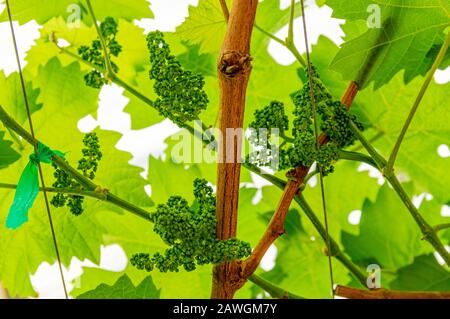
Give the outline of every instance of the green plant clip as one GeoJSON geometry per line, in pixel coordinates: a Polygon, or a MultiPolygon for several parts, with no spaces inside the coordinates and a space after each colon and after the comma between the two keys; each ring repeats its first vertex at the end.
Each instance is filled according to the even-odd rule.
{"type": "Polygon", "coordinates": [[[11,206],[6,222],[6,227],[10,229],[16,229],[28,221],[28,210],[32,207],[39,192],[38,167],[38,163],[42,162],[48,164],[52,162],[52,157],[56,155],[60,156],[64,156],[64,153],[51,149],[38,141],[37,148],[37,153],[34,153],[29,156],[29,161],[22,173],[19,180],[16,190],[13,203],[11,206]]]}

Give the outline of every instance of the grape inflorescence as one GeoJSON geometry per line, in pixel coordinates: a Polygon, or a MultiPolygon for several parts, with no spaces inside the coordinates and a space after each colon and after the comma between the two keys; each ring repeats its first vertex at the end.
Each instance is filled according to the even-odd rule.
{"type": "MultiPolygon", "coordinates": [[[[115,19],[108,17],[100,24],[100,32],[105,42],[108,51],[107,54],[111,64],[111,67],[114,72],[118,72],[119,68],[111,59],[111,56],[117,57],[122,50],[122,46],[117,42],[116,37],[118,30],[118,25],[115,19]]],[[[96,39],[92,42],[91,46],[83,45],[79,47],[78,52],[82,59],[103,70],[107,69],[104,55],[102,48],[100,39],[96,39]]],[[[98,89],[110,81],[98,70],[93,70],[84,76],[86,85],[98,89]]]]}
{"type": "Polygon", "coordinates": [[[155,268],[162,272],[178,272],[181,266],[187,271],[195,270],[197,265],[212,264],[218,264],[225,261],[231,261],[243,258],[251,254],[251,248],[249,244],[235,238],[224,240],[219,240],[216,235],[216,199],[212,189],[204,179],[195,179],[194,184],[194,192],[195,202],[191,207],[186,200],[179,196],[171,196],[166,203],[158,205],[155,212],[151,216],[154,226],[154,230],[169,247],[164,253],[158,252],[152,255],[148,253],[140,253],[133,255],[130,261],[132,265],[139,269],[150,271],[155,268]]]}
{"type": "MultiPolygon", "coordinates": [[[[81,171],[85,177],[93,180],[97,171],[98,163],[102,158],[102,153],[100,149],[99,139],[95,132],[85,134],[83,141],[84,147],[82,150],[83,157],[79,160],[77,169],[81,171]]],[[[84,196],[61,193],[57,193],[51,200],[51,204],[56,207],[61,207],[65,206],[69,207],[71,213],[76,216],[83,214],[83,208],[84,196]]],[[[54,174],[55,180],[52,187],[72,190],[81,190],[82,186],[64,170],[57,167],[56,164],[51,164],[54,166],[55,170],[54,174]]]]}
{"type": "MultiPolygon", "coordinates": [[[[284,113],[284,105],[280,102],[273,101],[269,106],[255,112],[255,119],[251,124],[252,128],[266,127],[270,129],[274,127],[279,128],[280,136],[286,140],[280,145],[277,159],[280,170],[289,169],[301,166],[310,166],[317,161],[324,175],[334,172],[333,163],[339,159],[339,150],[353,144],[356,138],[349,125],[350,121],[354,122],[360,130],[364,129],[362,125],[353,114],[349,113],[341,102],[333,98],[322,82],[317,72],[313,66],[313,72],[314,98],[320,131],[328,136],[328,143],[321,145],[317,145],[314,129],[313,112],[310,88],[310,82],[306,81],[301,89],[292,95],[292,99],[294,106],[294,116],[292,132],[293,137],[288,140],[285,135],[288,125],[288,120],[284,113]]],[[[255,144],[255,137],[249,141],[255,144]]],[[[264,166],[263,162],[259,160],[258,164],[264,166]]]]}
{"type": "Polygon", "coordinates": [[[181,64],[175,56],[171,54],[170,48],[165,40],[162,32],[158,31],[154,31],[147,34],[147,43],[150,56],[151,69],[149,73],[150,79],[154,81],[154,90],[158,97],[154,102],[154,106],[159,112],[163,116],[170,119],[176,124],[183,127],[186,122],[197,119],[201,111],[206,109],[208,102],[208,98],[203,88],[205,82],[203,76],[182,68],[181,64]]]}

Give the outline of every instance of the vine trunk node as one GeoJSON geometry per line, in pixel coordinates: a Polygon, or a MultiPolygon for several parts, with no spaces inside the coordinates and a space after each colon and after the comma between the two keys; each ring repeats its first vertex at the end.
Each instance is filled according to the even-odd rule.
{"type": "Polygon", "coordinates": [[[251,65],[252,57],[248,54],[244,54],[238,51],[232,50],[230,51],[225,51],[221,56],[219,63],[219,71],[223,74],[228,78],[233,78],[239,75],[243,75],[248,73],[251,69],[251,65]]]}

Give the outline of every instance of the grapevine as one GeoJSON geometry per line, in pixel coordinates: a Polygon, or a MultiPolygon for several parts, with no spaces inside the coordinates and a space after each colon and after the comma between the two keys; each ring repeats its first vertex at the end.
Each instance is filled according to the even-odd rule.
{"type": "MultiPolygon", "coordinates": [[[[100,32],[105,41],[108,52],[105,53],[109,60],[111,56],[118,57],[123,47],[117,42],[116,37],[118,30],[118,25],[115,19],[108,17],[100,24],[100,32]]],[[[82,59],[103,70],[107,68],[105,61],[104,53],[102,51],[101,42],[99,38],[92,41],[91,46],[83,45],[79,47],[78,52],[82,59]]],[[[84,79],[87,86],[99,89],[105,84],[109,83],[109,81],[99,70],[93,70],[86,74],[84,79]]],[[[115,63],[111,61],[111,66],[114,72],[118,72],[119,68],[115,63]]]]}
{"type": "Polygon", "coordinates": [[[226,261],[231,261],[244,258],[251,253],[250,245],[237,239],[219,240],[216,236],[216,199],[211,188],[205,180],[197,178],[194,182],[194,192],[195,202],[191,207],[186,200],[179,196],[171,196],[166,203],[158,205],[155,212],[151,216],[154,226],[154,230],[169,247],[164,253],[157,252],[152,256],[147,253],[140,253],[133,255],[130,261],[132,265],[139,269],[150,271],[155,268],[162,272],[172,271],[177,272],[181,266],[187,271],[195,270],[197,265],[216,264],[226,261]]]}
{"type": "MultiPolygon", "coordinates": [[[[86,133],[83,139],[84,148],[82,150],[82,157],[78,162],[77,169],[82,172],[82,174],[92,180],[94,179],[98,168],[98,163],[102,158],[102,153],[100,150],[99,140],[96,133],[86,133]]],[[[51,204],[56,207],[62,207],[67,205],[73,215],[78,216],[82,214],[84,210],[83,207],[84,197],[79,195],[70,195],[62,193],[57,193],[51,200],[51,204]]],[[[55,170],[54,174],[55,180],[52,187],[76,190],[77,189],[81,190],[81,185],[63,169],[57,167],[56,164],[51,164],[54,166],[55,170]]]]}
{"type": "MultiPolygon", "coordinates": [[[[279,168],[283,170],[303,166],[311,166],[315,161],[319,164],[325,175],[333,172],[334,168],[332,164],[337,161],[339,157],[338,150],[354,144],[356,137],[349,125],[350,121],[354,122],[361,131],[363,129],[362,125],[353,114],[349,113],[340,101],[334,99],[322,82],[315,68],[313,67],[313,77],[315,99],[318,114],[320,114],[320,130],[329,137],[329,142],[317,149],[313,126],[313,119],[309,81],[305,81],[303,88],[292,95],[292,99],[294,106],[294,118],[292,130],[293,139],[286,137],[285,132],[288,128],[288,119],[285,114],[284,105],[280,102],[274,101],[268,106],[255,111],[251,127],[257,129],[266,128],[268,132],[273,128],[277,128],[281,137],[287,142],[279,145],[279,168]]],[[[260,151],[256,154],[250,154],[250,160],[257,163],[261,166],[267,165],[274,157],[260,151]]],[[[263,150],[265,144],[268,148],[273,147],[269,141],[261,143],[261,136],[253,132],[249,141],[254,145],[259,145],[263,150]]]]}
{"type": "Polygon", "coordinates": [[[205,110],[208,104],[208,98],[203,88],[205,82],[202,74],[196,74],[188,70],[184,70],[176,57],[171,54],[169,46],[165,40],[163,34],[159,31],[148,33],[147,40],[147,44],[150,56],[151,69],[149,75],[151,80],[154,80],[154,91],[159,97],[154,101],[154,105],[161,115],[170,119],[176,124],[183,127],[186,122],[196,119],[202,110],[205,110]]]}

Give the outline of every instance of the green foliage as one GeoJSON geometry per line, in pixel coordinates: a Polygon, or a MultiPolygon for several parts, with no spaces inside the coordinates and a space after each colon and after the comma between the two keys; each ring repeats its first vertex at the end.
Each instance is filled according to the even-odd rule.
{"type": "MultiPolygon", "coordinates": [[[[297,210],[293,209],[289,211],[285,224],[287,235],[278,239],[276,245],[278,250],[275,267],[268,272],[261,273],[261,276],[283,288],[308,298],[330,298],[329,289],[330,283],[327,258],[323,251],[325,245],[313,231],[306,231],[304,218],[300,216],[297,210]]],[[[347,283],[350,277],[345,269],[333,260],[333,268],[335,280],[342,283],[347,283]]],[[[267,222],[270,217],[272,212],[271,211],[261,217],[267,222]]],[[[274,191],[270,187],[265,190],[265,196],[274,191]]]]}
{"type": "MultiPolygon", "coordinates": [[[[78,161],[77,169],[81,171],[85,177],[87,177],[92,180],[94,179],[98,168],[98,163],[102,158],[102,154],[100,150],[99,140],[97,134],[95,133],[87,133],[83,139],[84,148],[82,150],[83,157],[78,161]]],[[[78,216],[83,213],[83,207],[84,197],[77,195],[69,195],[62,193],[58,193],[51,199],[51,204],[56,207],[63,207],[67,205],[73,215],[78,216]]],[[[55,180],[52,187],[68,190],[82,190],[82,186],[70,175],[65,170],[58,168],[56,164],[53,163],[55,170],[54,174],[55,180]]]]}
{"type": "Polygon", "coordinates": [[[399,269],[397,278],[391,282],[390,287],[392,289],[401,289],[415,291],[450,291],[450,272],[444,267],[440,265],[432,254],[427,255],[421,255],[415,258],[413,263],[399,269]]]}
{"type": "Polygon", "coordinates": [[[369,5],[377,5],[380,11],[380,28],[370,28],[356,38],[345,43],[332,62],[331,68],[341,73],[346,80],[356,80],[362,88],[368,85],[373,81],[375,89],[387,84],[399,71],[404,70],[404,82],[408,83],[417,76],[425,74],[435,59],[437,52],[434,47],[442,45],[444,36],[443,32],[449,25],[449,16],[450,4],[444,1],[436,0],[425,1],[421,0],[411,0],[406,2],[402,0],[389,1],[385,0],[380,1],[362,0],[350,1],[330,0],[326,3],[333,8],[333,17],[351,20],[368,20],[374,11],[368,12],[369,5]]]}
{"type": "MultiPolygon", "coordinates": [[[[422,235],[395,193],[386,185],[381,188],[356,162],[335,162],[338,149],[349,147],[354,137],[348,129],[348,120],[355,120],[334,97],[339,97],[346,88],[346,79],[358,80],[361,89],[351,110],[364,125],[364,134],[385,157],[389,154],[423,81],[421,76],[428,70],[443,42],[444,30],[448,25],[448,5],[442,1],[374,1],[381,7],[382,29],[368,29],[366,23],[370,1],[319,0],[333,7],[333,16],[345,19],[345,41],[341,49],[322,35],[310,54],[321,80],[314,81],[319,129],[331,137],[330,143],[316,151],[308,83],[299,92],[299,80],[304,72],[295,64],[280,66],[268,52],[269,37],[255,28],[252,35],[251,52],[253,58],[243,125],[263,128],[278,127],[286,137],[280,160],[288,168],[317,161],[333,173],[324,180],[330,233],[363,274],[369,262],[382,265],[382,287],[400,290],[449,290],[448,269],[438,264],[431,248],[420,240],[422,235]],[[363,211],[359,225],[350,224],[348,217],[352,210],[363,211]]],[[[159,268],[167,273],[152,271],[152,278],[129,263],[121,273],[97,268],[85,268],[78,287],[70,294],[86,298],[210,298],[211,266],[225,257],[249,254],[249,245],[239,241],[222,242],[215,239],[213,195],[203,182],[196,185],[205,192],[192,193],[188,186],[195,177],[215,181],[217,173],[215,164],[199,163],[186,165],[174,163],[179,157],[175,140],[167,140],[166,161],[150,158],[148,178],[141,178],[142,170],[129,164],[131,155],[115,148],[122,134],[96,129],[102,144],[102,160],[97,170],[98,154],[95,139],[82,143],[83,135],[77,130],[78,121],[88,115],[96,117],[99,91],[86,87],[82,77],[93,68],[59,51],[52,39],[64,39],[71,44],[64,48],[73,53],[82,46],[84,58],[102,69],[106,68],[94,26],[83,1],[11,1],[14,19],[23,24],[34,19],[40,26],[40,36],[26,54],[25,83],[37,137],[51,147],[67,151],[65,159],[87,177],[95,175],[95,183],[146,211],[153,203],[144,190],[144,185],[151,184],[152,199],[162,204],[152,213],[157,234],[148,223],[116,206],[99,200],[74,201],[72,211],[86,210],[76,219],[66,207],[51,208],[63,265],[68,266],[73,257],[100,263],[100,245],[120,244],[129,260],[142,268],[159,268]],[[68,25],[68,4],[81,5],[81,26],[73,28],[68,25]],[[77,166],[78,157],[84,153],[86,159],[77,166]],[[207,233],[205,244],[197,233],[207,233]]],[[[124,111],[130,112],[133,130],[145,128],[168,117],[181,126],[198,117],[207,125],[217,126],[219,95],[216,73],[216,62],[227,26],[218,1],[200,0],[198,6],[189,8],[189,18],[172,33],[150,33],[149,49],[143,30],[131,22],[135,19],[152,17],[147,0],[91,0],[99,22],[110,16],[100,27],[119,78],[156,103],[157,111],[126,90],[122,94],[131,100],[124,111]]],[[[434,195],[432,200],[424,199],[418,210],[432,226],[448,222],[448,218],[440,214],[443,205],[450,202],[448,166],[450,159],[438,156],[437,147],[450,141],[447,87],[432,82],[402,144],[395,168],[410,197],[425,192],[434,195]]],[[[31,220],[16,232],[2,228],[15,190],[1,188],[0,193],[0,281],[12,296],[37,296],[29,279],[42,262],[54,263],[56,259],[42,193],[30,211],[31,220]]],[[[275,284],[305,297],[329,298],[328,258],[322,253],[325,245],[313,224],[291,206],[286,224],[286,233],[275,242],[277,252],[275,268],[261,275],[275,284]]],[[[238,220],[238,238],[256,246],[282,193],[277,187],[248,188],[252,180],[249,171],[242,169],[238,220]]],[[[22,140],[23,149],[0,123],[0,183],[16,184],[33,148],[22,140]]],[[[7,77],[0,71],[0,105],[27,129],[25,107],[17,71],[7,77]]],[[[281,10],[279,1],[263,0],[258,5],[256,24],[274,35],[289,22],[290,8],[281,10]]],[[[310,180],[304,191],[306,199],[322,222],[320,188],[310,180]]],[[[334,282],[357,287],[348,270],[333,258],[334,282]]],[[[248,283],[238,292],[237,298],[256,297],[262,290],[248,283]]],[[[57,179],[68,188],[80,188],[64,171],[57,179]]],[[[99,88],[107,80],[97,73],[88,79],[99,88]]],[[[52,179],[53,169],[44,166],[44,176],[48,184],[52,179]]],[[[448,245],[450,231],[440,231],[438,236],[448,245]]],[[[449,52],[441,67],[448,66],[449,52]]],[[[0,20],[5,21],[7,15],[3,11],[0,20]]],[[[275,175],[285,180],[283,171],[275,175]]],[[[297,2],[295,16],[300,15],[297,2]]],[[[360,144],[353,146],[361,153],[360,144]]]]}
{"type": "MultiPolygon", "coordinates": [[[[15,72],[6,77],[2,71],[0,71],[0,87],[2,88],[0,91],[0,105],[20,123],[24,123],[26,119],[26,110],[19,80],[19,75],[15,72]]],[[[37,101],[40,92],[39,88],[36,88],[36,84],[26,80],[25,85],[29,103],[30,111],[32,113],[38,110],[42,107],[42,103],[37,101]]]]}
{"type": "Polygon", "coordinates": [[[342,239],[346,252],[352,257],[354,261],[362,265],[368,265],[374,262],[384,269],[391,270],[407,265],[413,262],[413,258],[428,247],[424,242],[420,240],[421,236],[419,229],[413,220],[405,217],[409,217],[406,208],[404,208],[394,192],[386,185],[380,189],[375,202],[365,201],[362,208],[362,215],[359,227],[359,235],[351,235],[345,232],[342,233],[342,239]]]}
{"type": "Polygon", "coordinates": [[[18,160],[20,158],[20,154],[19,154],[10,146],[14,143],[5,139],[5,132],[0,130],[0,169],[3,169],[7,167],[18,160]]]}
{"type": "MultiPolygon", "coordinates": [[[[72,14],[76,12],[73,5],[76,5],[80,12],[82,21],[90,25],[92,24],[92,18],[88,15],[85,0],[43,0],[39,2],[31,0],[22,0],[11,4],[13,19],[19,21],[20,25],[35,19],[38,24],[43,24],[53,18],[61,16],[67,20],[72,14]]],[[[112,16],[125,19],[131,21],[142,18],[152,18],[153,14],[150,10],[148,0],[135,0],[131,2],[126,0],[96,0],[91,2],[94,10],[98,19],[102,20],[108,16],[112,16]]],[[[6,10],[0,16],[0,21],[8,21],[6,10]]]]}
{"type": "Polygon", "coordinates": [[[114,285],[101,284],[93,290],[84,293],[78,296],[77,299],[159,299],[160,290],[156,288],[152,280],[151,276],[146,277],[138,286],[134,286],[129,277],[125,274],[116,281],[114,285]]]}
{"type": "Polygon", "coordinates": [[[220,240],[216,238],[216,200],[211,187],[207,185],[206,180],[196,179],[194,183],[194,191],[195,203],[193,207],[189,207],[188,202],[180,196],[171,196],[166,204],[159,204],[151,217],[155,224],[154,230],[169,247],[164,254],[158,252],[152,256],[146,253],[135,254],[130,261],[132,265],[139,269],[150,271],[156,268],[162,272],[173,271],[177,272],[182,265],[186,271],[196,270],[196,265],[213,264],[244,258],[252,252],[249,244],[236,239],[220,240]]]}
{"type": "MultiPolygon", "coordinates": [[[[408,176],[418,186],[418,191],[430,193],[443,204],[450,202],[450,194],[448,187],[450,180],[450,174],[447,174],[447,168],[450,164],[450,157],[440,157],[436,149],[442,144],[449,144],[450,136],[450,113],[447,106],[449,97],[447,86],[431,83],[427,92],[402,144],[396,163],[397,170],[408,176]]],[[[374,146],[378,148],[382,154],[389,154],[411,107],[423,82],[422,78],[415,79],[409,85],[404,85],[401,75],[397,75],[389,84],[376,91],[368,88],[359,93],[356,100],[361,107],[360,113],[365,117],[364,126],[371,129],[370,137],[381,133],[381,137],[374,142],[374,146]]]]}
{"type": "Polygon", "coordinates": [[[171,54],[170,49],[161,32],[157,31],[148,34],[147,41],[152,67],[150,71],[150,79],[155,81],[154,86],[154,90],[158,97],[154,103],[155,108],[165,117],[170,119],[176,124],[183,126],[185,122],[196,119],[202,110],[206,109],[208,102],[207,96],[203,89],[205,83],[202,75],[183,69],[180,63],[175,56],[171,54]]]}
{"type": "MultiPolygon", "coordinates": [[[[85,45],[79,46],[78,53],[82,59],[90,63],[94,66],[106,72],[108,66],[105,59],[109,59],[113,72],[117,73],[119,70],[118,66],[111,60],[111,56],[117,57],[122,50],[122,46],[117,42],[116,37],[118,30],[118,24],[113,18],[107,17],[100,25],[100,32],[107,48],[108,52],[103,52],[102,44],[100,39],[93,40],[90,47],[85,45]]],[[[86,74],[84,78],[87,86],[99,89],[105,84],[109,83],[109,79],[105,77],[105,75],[97,69],[93,69],[92,71],[86,74]]]]}

